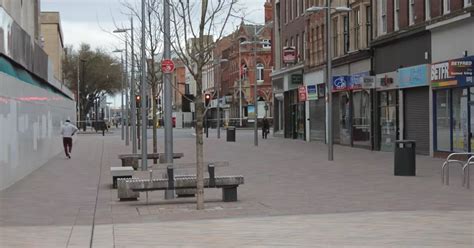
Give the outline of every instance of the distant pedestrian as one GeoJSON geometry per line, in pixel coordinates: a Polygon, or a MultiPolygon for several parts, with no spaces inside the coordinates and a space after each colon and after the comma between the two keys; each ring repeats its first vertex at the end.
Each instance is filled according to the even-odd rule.
{"type": "Polygon", "coordinates": [[[72,137],[78,130],[78,128],[69,121],[71,120],[66,120],[61,130],[61,134],[63,137],[63,145],[66,157],[69,159],[71,158],[70,154],[72,150],[72,137]]]}
{"type": "Polygon", "coordinates": [[[263,139],[267,139],[267,136],[269,132],[269,123],[267,118],[265,116],[262,121],[262,137],[263,139]]]}

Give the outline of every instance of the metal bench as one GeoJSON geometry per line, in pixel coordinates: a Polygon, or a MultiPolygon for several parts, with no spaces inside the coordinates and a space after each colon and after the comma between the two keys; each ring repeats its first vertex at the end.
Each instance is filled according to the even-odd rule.
{"type": "Polygon", "coordinates": [[[134,171],[133,167],[127,166],[125,167],[111,167],[110,169],[112,177],[113,183],[113,187],[114,189],[117,188],[117,179],[120,178],[132,178],[133,173],[134,171]]]}
{"type": "MultiPolygon", "coordinates": [[[[159,190],[197,189],[197,181],[196,176],[193,175],[173,176],[173,170],[168,170],[168,179],[139,179],[135,178],[129,179],[118,179],[118,197],[121,201],[128,200],[136,200],[140,197],[139,192],[143,192],[159,190]]],[[[204,178],[204,188],[222,188],[222,200],[225,202],[237,201],[237,187],[242,184],[244,184],[244,176],[215,176],[215,168],[211,164],[208,168],[209,177],[204,178]]]]}
{"type": "MultiPolygon", "coordinates": [[[[141,154],[121,154],[117,156],[119,157],[118,158],[122,160],[122,165],[123,167],[130,166],[134,168],[136,171],[138,168],[138,160],[141,159],[141,154]]],[[[165,153],[148,153],[147,155],[147,159],[160,159],[160,163],[162,162],[161,159],[165,157],[165,153]]],[[[182,153],[174,153],[173,156],[174,159],[179,159],[183,157],[185,155],[182,153]]]]}

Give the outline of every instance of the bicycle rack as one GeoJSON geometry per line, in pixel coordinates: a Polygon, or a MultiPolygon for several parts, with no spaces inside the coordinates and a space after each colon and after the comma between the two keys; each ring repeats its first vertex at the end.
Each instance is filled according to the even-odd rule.
{"type": "Polygon", "coordinates": [[[463,183],[462,185],[468,189],[470,188],[470,165],[474,164],[474,156],[471,156],[464,166],[463,166],[462,170],[463,176],[463,183]]]}
{"type": "Polygon", "coordinates": [[[449,185],[449,165],[452,164],[457,164],[461,166],[462,167],[463,185],[463,187],[466,181],[466,175],[464,172],[466,166],[468,169],[469,162],[473,157],[473,162],[472,162],[474,165],[474,153],[469,153],[465,152],[463,153],[451,153],[446,159],[442,166],[441,177],[442,183],[446,185],[449,185]],[[461,160],[451,159],[451,158],[455,156],[470,156],[470,157],[467,162],[461,160]]]}

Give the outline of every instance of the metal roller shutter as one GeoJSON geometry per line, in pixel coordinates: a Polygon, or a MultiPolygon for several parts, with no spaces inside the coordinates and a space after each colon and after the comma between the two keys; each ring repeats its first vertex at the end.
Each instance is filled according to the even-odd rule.
{"type": "Polygon", "coordinates": [[[404,90],[404,126],[405,139],[416,140],[416,150],[417,154],[429,155],[430,144],[429,135],[429,87],[419,87],[404,90]]]}
{"type": "Polygon", "coordinates": [[[325,140],[325,103],[324,99],[319,99],[317,100],[313,100],[309,101],[310,115],[310,140],[313,141],[320,141],[324,142],[325,140]]]}

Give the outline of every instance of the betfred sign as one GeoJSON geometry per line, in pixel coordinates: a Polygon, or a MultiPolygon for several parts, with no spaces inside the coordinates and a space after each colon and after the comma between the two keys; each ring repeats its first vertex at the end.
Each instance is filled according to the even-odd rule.
{"type": "Polygon", "coordinates": [[[166,59],[161,62],[162,72],[165,73],[172,73],[174,71],[175,67],[174,62],[170,59],[166,59]]]}
{"type": "Polygon", "coordinates": [[[303,102],[307,100],[307,95],[306,86],[299,86],[298,88],[299,98],[298,96],[299,102],[303,102]]]}
{"type": "Polygon", "coordinates": [[[474,85],[474,56],[469,56],[471,57],[467,57],[436,63],[431,65],[431,81],[432,87],[437,88],[443,87],[464,86],[470,86],[474,85]]]}

